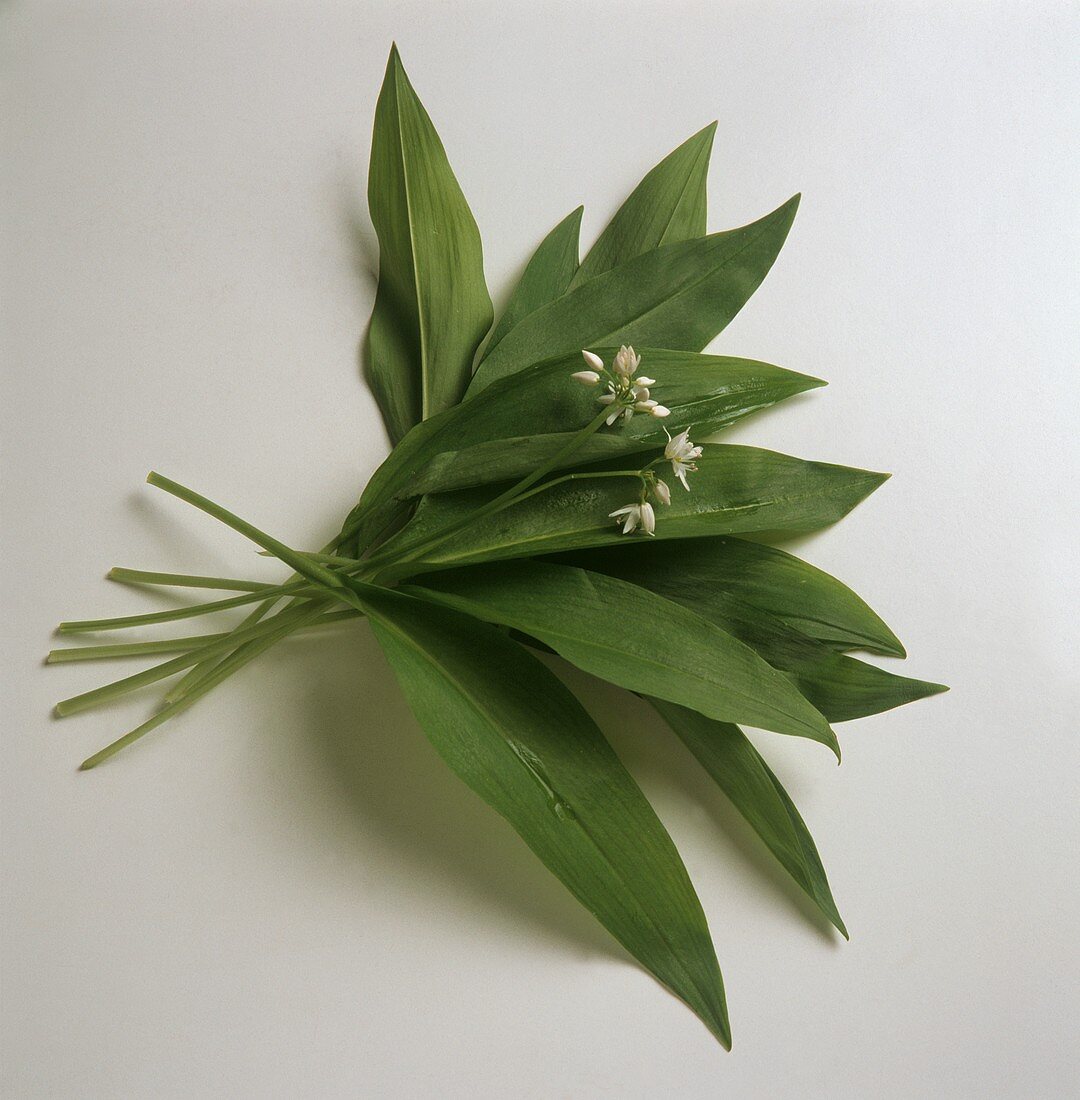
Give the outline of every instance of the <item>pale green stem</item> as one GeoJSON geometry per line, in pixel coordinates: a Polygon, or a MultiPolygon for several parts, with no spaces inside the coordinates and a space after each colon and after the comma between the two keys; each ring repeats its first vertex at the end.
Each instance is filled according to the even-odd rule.
{"type": "Polygon", "coordinates": [[[162,586],[223,590],[257,593],[278,587],[274,584],[227,578],[154,572],[115,567],[107,575],[107,579],[126,584],[140,584],[162,586]]]}
{"type": "MultiPolygon", "coordinates": [[[[259,624],[235,635],[228,635],[203,647],[202,650],[184,654],[153,667],[60,702],[55,707],[56,715],[65,716],[98,706],[144,686],[157,682],[185,669],[201,659],[223,653],[239,644],[250,641],[279,629],[287,622],[294,623],[308,613],[304,610],[298,609],[292,612],[285,610],[274,620],[259,624]]],[[[321,613],[324,606],[320,603],[317,610],[321,613]]]]}
{"type": "MultiPolygon", "coordinates": [[[[216,667],[213,672],[181,699],[164,708],[147,721],[85,760],[80,766],[80,770],[91,769],[189,707],[224,679],[301,625],[289,624],[239,647],[232,655],[216,667]]],[[[313,621],[320,614],[319,610],[309,609],[304,614],[313,621]]]]}
{"type": "Polygon", "coordinates": [[[96,620],[72,621],[61,623],[57,629],[59,634],[70,634],[112,630],[174,621],[227,610],[267,599],[272,593],[275,598],[286,595],[311,594],[311,586],[296,582],[244,594],[226,599],[208,602],[187,607],[158,612],[96,620]]]}

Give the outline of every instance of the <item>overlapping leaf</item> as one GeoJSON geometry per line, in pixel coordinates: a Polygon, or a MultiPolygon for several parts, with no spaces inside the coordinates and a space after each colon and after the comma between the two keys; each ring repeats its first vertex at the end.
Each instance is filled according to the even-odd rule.
{"type": "Polygon", "coordinates": [[[654,699],[653,705],[768,847],[784,868],[838,930],[847,938],[848,932],[840,916],[815,844],[798,810],[766,762],[738,726],[715,721],[685,708],[654,699]]]}
{"type": "MultiPolygon", "coordinates": [[[[807,461],[757,448],[728,445],[706,445],[690,494],[677,488],[656,529],[656,539],[683,539],[741,532],[812,531],[836,522],[885,481],[888,475],[829,464],[807,461]]],[[[445,530],[471,516],[491,497],[491,490],[465,490],[426,498],[409,524],[384,546],[387,554],[401,561],[417,560],[412,571],[478,562],[561,552],[595,546],[628,546],[628,541],[608,515],[637,494],[633,479],[591,479],[587,477],[556,486],[492,515],[480,518],[430,550],[424,549],[445,530]]]]}
{"type": "Polygon", "coordinates": [[[457,570],[428,577],[409,590],[483,620],[512,628],[541,641],[581,669],[624,687],[684,705],[720,720],[736,721],[821,742],[839,754],[835,736],[822,716],[803,698],[789,680],[732,635],[691,610],[636,585],[611,577],[556,563],[517,561],[457,570]]]}
{"type": "Polygon", "coordinates": [[[580,223],[584,207],[579,206],[550,232],[538,247],[528,263],[500,319],[493,330],[484,352],[489,353],[513,327],[526,317],[564,294],[578,269],[580,223]]]}
{"type": "Polygon", "coordinates": [[[416,423],[457,403],[469,382],[475,350],[491,323],[492,311],[484,277],[481,238],[430,118],[415,94],[395,48],[391,52],[376,110],[368,180],[369,209],[381,245],[378,288],[368,336],[369,378],[393,441],[397,441],[416,423]]]}
{"type": "Polygon", "coordinates": [[[734,593],[730,586],[718,582],[710,566],[708,548],[689,547],[686,555],[665,555],[648,546],[630,547],[625,554],[586,552],[571,559],[578,565],[626,580],[688,607],[738,638],[777,669],[790,674],[803,695],[832,723],[879,713],[946,690],[942,685],[901,676],[843,655],[734,593]]]}
{"type": "MultiPolygon", "coordinates": [[[[401,500],[419,494],[519,478],[560,452],[572,435],[597,414],[596,393],[570,382],[569,374],[581,366],[579,352],[535,366],[492,385],[458,406],[415,427],[376,471],[348,522],[359,522],[368,533],[378,527],[401,500]]],[[[702,431],[714,431],[798,393],[823,385],[819,380],[756,361],[643,348],[643,359],[660,380],[654,390],[673,412],[665,424],[670,432],[694,425],[702,431]]],[[[640,417],[590,437],[567,461],[577,465],[619,455],[648,450],[666,442],[665,430],[654,418],[640,417]]],[[[610,356],[616,349],[601,349],[610,356]]]]}
{"type": "Polygon", "coordinates": [[[577,700],[547,668],[499,631],[460,614],[392,592],[365,588],[362,596],[375,633],[422,728],[449,766],[476,792],[508,820],[537,855],[633,956],[691,1007],[725,1046],[731,1043],[722,981],[704,914],[676,849],[652,808],[577,700]]]}
{"type": "MultiPolygon", "coordinates": [[[[678,553],[679,570],[692,577],[699,594],[725,592],[780,619],[805,634],[839,650],[859,649],[904,658],[905,648],[887,624],[854,591],[824,571],[779,548],[735,537],[716,537],[682,544],[678,553]]],[[[640,540],[620,551],[618,564],[625,576],[659,578],[670,572],[670,549],[650,541],[640,540]]],[[[586,568],[600,569],[609,556],[591,553],[579,557],[586,568]]]]}
{"type": "Polygon", "coordinates": [[[661,245],[703,237],[706,232],[707,195],[706,188],[709,160],[716,127],[715,121],[690,138],[666,157],[645,176],[614,216],[593,246],[570,283],[570,289],[661,245]]]}
{"type": "Polygon", "coordinates": [[[679,350],[700,351],[729,323],[764,279],[786,238],[798,204],[797,195],[772,213],[749,225],[694,240],[662,245],[582,283],[575,289],[525,318],[500,341],[479,367],[470,386],[470,394],[542,360],[588,348],[624,343],[679,350]]]}

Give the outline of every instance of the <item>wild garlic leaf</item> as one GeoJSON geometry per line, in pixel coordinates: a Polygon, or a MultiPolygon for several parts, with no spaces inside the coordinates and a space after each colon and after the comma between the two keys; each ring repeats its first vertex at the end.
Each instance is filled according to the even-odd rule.
{"type": "MultiPolygon", "coordinates": [[[[696,538],[744,532],[814,531],[839,520],[885,481],[889,475],[801,459],[753,447],[706,444],[688,493],[675,485],[670,506],[662,508],[657,519],[656,540],[696,538]]],[[[622,534],[609,514],[637,497],[637,483],[629,477],[581,480],[567,481],[474,522],[430,551],[421,552],[424,543],[471,514],[494,495],[492,489],[474,489],[425,497],[409,524],[385,544],[385,550],[399,559],[414,558],[413,572],[505,558],[527,557],[598,546],[630,548],[637,538],[622,534]]],[[[677,557],[682,547],[668,550],[677,557]]]]}
{"type": "Polygon", "coordinates": [[[380,244],[379,283],[368,335],[368,359],[371,384],[393,441],[400,440],[414,424],[458,403],[469,382],[475,350],[492,322],[492,309],[484,277],[482,247],[478,229],[429,117],[409,81],[395,46],[391,52],[376,108],[368,181],[369,209],[380,244]]]}
{"type": "Polygon", "coordinates": [[[583,670],[627,689],[675,702],[724,721],[737,721],[776,732],[818,741],[840,754],[833,731],[788,679],[732,635],[691,610],[636,585],[611,577],[560,564],[518,560],[430,575],[406,590],[480,619],[520,631],[539,640],[583,670]]]}
{"type": "Polygon", "coordinates": [[[690,138],[669,154],[646,175],[616,213],[591,249],[572,280],[570,290],[584,282],[663,244],[703,237],[706,232],[707,194],[706,185],[709,162],[716,126],[713,122],[690,138]]]}
{"type": "MultiPolygon", "coordinates": [[[[835,649],[848,650],[857,649],[898,657],[906,656],[904,646],[884,621],[855,592],[826,572],[781,549],[738,538],[722,536],[681,545],[677,558],[679,571],[692,578],[699,593],[727,592],[835,649]]],[[[669,570],[671,549],[643,539],[619,552],[618,567],[628,577],[663,577],[669,570]]],[[[574,557],[575,563],[591,569],[603,569],[602,562],[615,560],[606,552],[589,552],[574,557]]]]}
{"type": "Polygon", "coordinates": [[[685,708],[658,700],[651,700],[654,707],[697,759],[794,880],[846,939],[848,933],[834,900],[815,844],[799,812],[771,769],[738,726],[715,721],[685,708]]]}
{"type": "Polygon", "coordinates": [[[901,676],[845,656],[764,610],[744,600],[715,580],[709,568],[695,569],[695,546],[687,556],[641,552],[635,545],[622,554],[592,550],[567,558],[569,563],[635,584],[688,608],[722,628],[756,652],[775,669],[788,674],[803,696],[831,722],[846,721],[882,712],[948,690],[942,685],[901,676]]]}
{"type": "Polygon", "coordinates": [[[392,591],[365,587],[362,595],[376,636],[422,729],[451,769],[513,826],[538,857],[646,969],[692,1008],[724,1046],[731,1044],[722,980],[704,914],[676,848],[648,802],[574,695],[538,660],[497,629],[449,610],[392,591]]]}
{"type": "Polygon", "coordinates": [[[511,329],[527,316],[564,294],[578,268],[580,226],[583,209],[580,205],[550,232],[539,245],[526,267],[500,319],[494,328],[480,361],[492,350],[511,329]]]}
{"type": "Polygon", "coordinates": [[[495,381],[543,360],[582,349],[623,344],[700,352],[733,318],[764,279],[785,240],[800,198],[796,195],[778,209],[751,225],[693,240],[662,245],[585,282],[562,297],[531,314],[507,334],[479,367],[468,390],[473,395],[495,381]]]}
{"type": "MultiPolygon", "coordinates": [[[[361,522],[365,531],[374,531],[394,508],[396,500],[421,494],[521,477],[558,452],[574,432],[585,426],[597,414],[596,393],[573,383],[568,376],[582,364],[579,351],[536,366],[492,385],[454,408],[416,426],[392,452],[371,479],[348,522],[361,522]]],[[[755,361],[685,352],[643,349],[643,362],[660,377],[654,392],[672,411],[665,423],[671,432],[692,426],[710,433],[793,395],[823,385],[821,380],[755,361]]],[[[666,441],[663,427],[654,417],[638,417],[589,438],[567,462],[576,465],[662,446],[666,441]]],[[[616,349],[603,349],[609,358],[616,349]]]]}

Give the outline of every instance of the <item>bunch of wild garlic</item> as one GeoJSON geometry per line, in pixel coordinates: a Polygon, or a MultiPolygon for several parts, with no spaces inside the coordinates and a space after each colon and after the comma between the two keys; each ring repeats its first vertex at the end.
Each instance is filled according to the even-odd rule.
{"type": "Polygon", "coordinates": [[[62,624],[64,635],[143,626],[251,605],[250,614],[226,633],[55,650],[52,662],[175,653],[157,666],[58,704],[65,715],[177,675],[163,705],[147,721],[83,763],[89,769],[182,711],[281,638],[349,618],[367,618],[427,736],[454,771],[513,824],[526,843],[641,964],[689,1005],[723,1044],[731,1044],[723,985],[704,914],[671,838],[593,721],[537,648],[648,699],[828,920],[847,936],[814,844],[795,806],[739,724],[816,740],[840,755],[832,723],[873,714],[942,690],[940,685],[897,676],[847,655],[853,649],[904,657],[898,638],[866,604],[840,582],[784,551],[736,536],[816,530],[839,519],[884,481],[886,475],[798,459],[751,447],[692,442],[822,382],[753,360],[701,354],[763,280],[788,234],[798,197],[743,229],[705,234],[706,176],[714,126],[693,136],[648,173],[579,263],[580,207],[553,229],[534,253],[496,325],[484,277],[479,233],[430,120],[415,94],[394,49],[376,108],[368,199],[382,254],[368,344],[370,379],[395,445],[333,541],[317,553],[296,551],[184,486],[152,473],[149,482],[215,516],[288,565],[295,575],[281,584],[116,569],[117,582],[229,590],[236,595],[172,611],[62,624]]]}

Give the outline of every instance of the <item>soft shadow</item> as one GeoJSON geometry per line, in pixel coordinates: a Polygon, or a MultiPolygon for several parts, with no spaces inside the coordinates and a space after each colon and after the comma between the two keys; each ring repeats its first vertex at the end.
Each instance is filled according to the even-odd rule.
{"type": "Polygon", "coordinates": [[[645,702],[632,699],[619,689],[593,680],[559,662],[553,665],[587,704],[594,717],[601,719],[603,714],[618,715],[618,722],[604,722],[604,731],[628,769],[646,788],[671,790],[700,808],[711,827],[712,839],[722,860],[729,853],[746,862],[783,902],[801,916],[820,938],[836,948],[843,941],[832,925],[785,870],[675,734],[645,702]]]}
{"type": "MultiPolygon", "coordinates": [[[[352,174],[343,172],[334,191],[339,210],[339,217],[344,239],[348,242],[352,269],[357,281],[360,298],[373,302],[378,283],[379,255],[378,239],[367,212],[365,201],[366,191],[362,182],[352,174]]],[[[359,337],[356,351],[358,372],[367,387],[371,389],[370,366],[367,356],[367,340],[370,323],[370,318],[359,337]]]]}
{"type": "Polygon", "coordinates": [[[326,780],[317,786],[328,802],[312,819],[334,819],[336,837],[346,837],[358,860],[375,845],[389,853],[402,876],[431,883],[434,893],[450,888],[478,899],[533,935],[591,956],[630,957],[549,872],[509,827],[450,771],[421,733],[368,627],[360,623],[331,646],[322,645],[303,671],[312,673],[306,697],[307,722],[301,734],[312,764],[326,780]]]}

